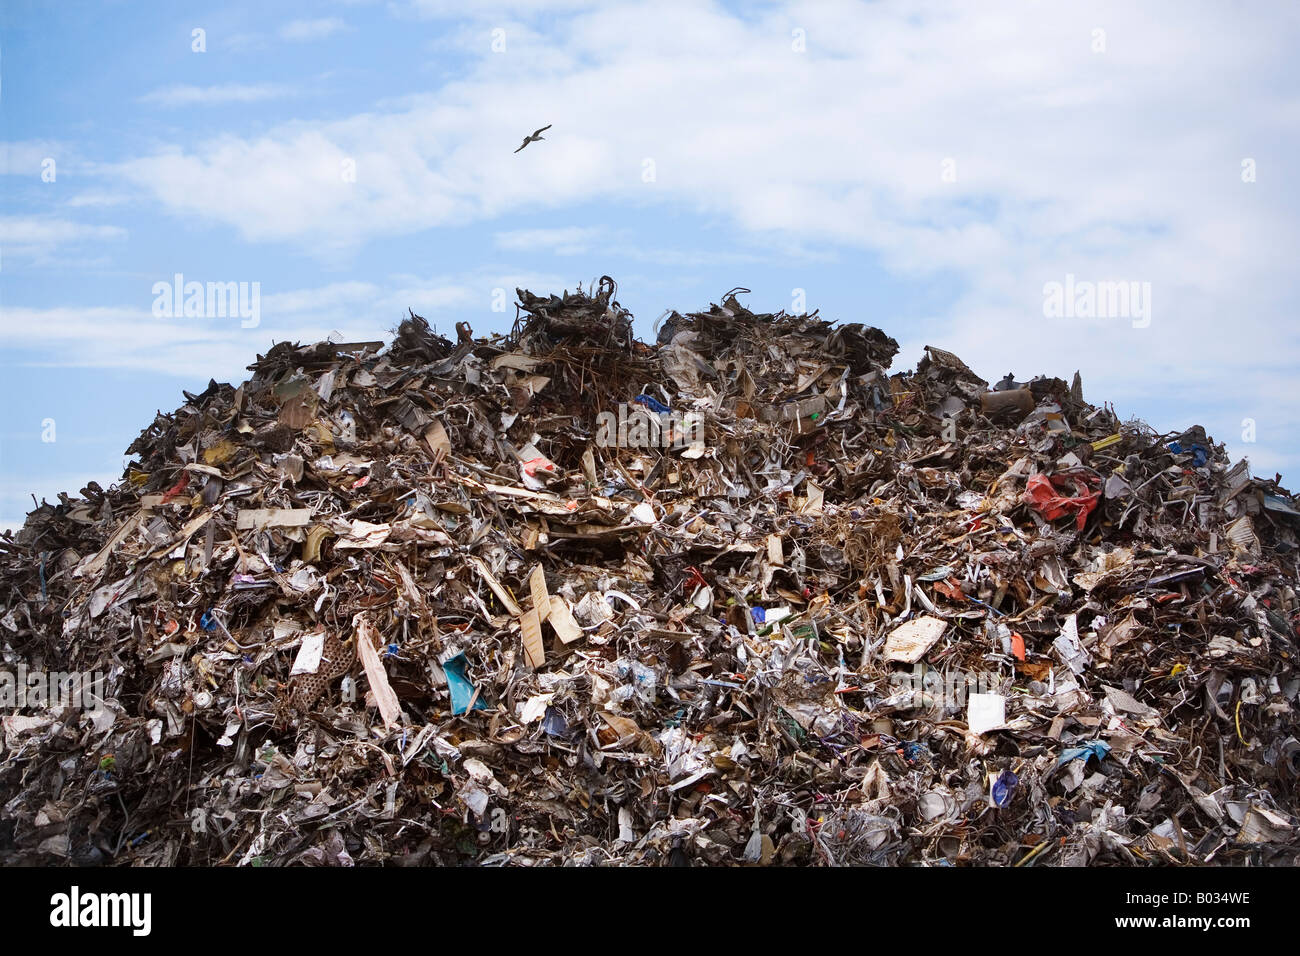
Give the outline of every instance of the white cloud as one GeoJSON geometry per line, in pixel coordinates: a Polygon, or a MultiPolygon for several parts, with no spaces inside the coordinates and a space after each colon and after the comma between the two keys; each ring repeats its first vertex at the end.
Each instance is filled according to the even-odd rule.
{"type": "Polygon", "coordinates": [[[43,162],[48,158],[57,159],[66,153],[65,148],[53,141],[33,140],[29,141],[0,142],[0,175],[30,176],[35,178],[41,175],[43,162]]]}
{"type": "Polygon", "coordinates": [[[127,230],[114,226],[91,225],[53,217],[15,216],[0,216],[0,254],[31,259],[34,263],[48,263],[56,249],[67,246],[124,239],[127,230]]]}
{"type": "MultiPolygon", "coordinates": [[[[126,162],[120,171],[177,213],[230,225],[252,241],[287,241],[327,253],[372,239],[531,213],[555,219],[574,207],[656,205],[732,224],[748,243],[792,243],[873,254],[898,275],[924,280],[945,275],[962,290],[956,303],[929,318],[924,336],[871,317],[906,342],[908,364],[926,340],[955,350],[981,371],[1068,374],[1081,367],[1092,398],[1111,398],[1139,412],[1155,398],[1203,416],[1210,430],[1230,437],[1241,417],[1266,418],[1300,398],[1289,370],[1300,364],[1300,342],[1290,313],[1298,288],[1290,258],[1300,236],[1300,192],[1285,171],[1300,142],[1291,62],[1300,24],[1293,10],[1253,18],[1212,3],[1052,5],[897,1],[864,5],[791,3],[733,17],[720,7],[681,2],[604,5],[539,17],[530,2],[497,5],[529,28],[502,56],[483,51],[481,64],[433,96],[331,122],[285,124],[254,136],[228,136],[126,162]],[[1151,327],[1043,318],[1043,284],[1069,274],[1095,281],[1114,278],[1151,282],[1155,295],[1151,327]],[[545,141],[513,155],[522,133],[553,122],[545,141]],[[1242,158],[1257,160],[1258,183],[1240,181],[1242,158]],[[1106,29],[1106,52],[1091,50],[1096,26],[1106,29]],[[356,162],[355,183],[339,175],[344,159],[356,162]],[[946,159],[954,160],[955,182],[943,179],[946,159]],[[807,49],[794,49],[794,30],[802,30],[807,49]]],[[[431,0],[407,9],[435,18],[460,9],[431,0]]],[[[529,231],[505,228],[505,242],[527,244],[529,231]]],[[[590,241],[575,231],[570,249],[590,241]]]]}
{"type": "Polygon", "coordinates": [[[310,41],[324,38],[346,29],[346,24],[341,18],[335,17],[314,19],[298,19],[285,24],[280,31],[280,36],[284,39],[296,42],[310,41]]]}
{"type": "Polygon", "coordinates": [[[599,227],[568,227],[509,230],[494,234],[493,241],[499,249],[521,253],[581,256],[597,250],[604,255],[674,267],[750,263],[757,261],[757,253],[726,250],[692,248],[684,246],[661,248],[649,244],[629,231],[599,227]]]}
{"type": "Polygon", "coordinates": [[[529,252],[549,252],[562,255],[572,255],[587,252],[606,231],[598,227],[563,227],[506,231],[496,234],[494,238],[497,246],[505,250],[529,252]]]}
{"type": "Polygon", "coordinates": [[[280,312],[294,314],[309,312],[333,312],[338,309],[371,302],[381,294],[379,288],[372,283],[353,281],[331,284],[323,287],[270,294],[262,298],[262,307],[270,313],[280,312]]]}
{"type": "Polygon", "coordinates": [[[339,282],[320,287],[275,292],[262,289],[259,326],[243,329],[239,318],[162,318],[153,316],[151,283],[143,282],[140,306],[94,307],[63,306],[44,308],[6,306],[0,313],[0,348],[10,366],[127,369],[174,376],[200,375],[239,383],[248,377],[246,366],[276,341],[388,341],[390,331],[413,309],[446,331],[457,321],[469,320],[478,332],[507,331],[514,317],[513,298],[516,287],[544,290],[574,284],[556,275],[485,269],[471,274],[448,276],[394,275],[381,286],[365,282],[339,282]],[[507,311],[493,312],[495,290],[505,290],[507,311]]]}
{"type": "Polygon", "coordinates": [[[99,191],[89,191],[72,196],[66,200],[66,205],[71,208],[100,208],[120,205],[129,201],[129,197],[119,193],[111,193],[99,191]]]}
{"type": "Polygon", "coordinates": [[[173,107],[235,103],[249,103],[292,96],[295,91],[290,87],[277,84],[237,84],[233,83],[203,87],[188,85],[178,85],[154,90],[140,97],[141,102],[173,107]]]}
{"type": "Polygon", "coordinates": [[[238,319],[203,319],[157,318],[150,313],[151,297],[142,295],[143,307],[64,307],[42,308],[7,306],[0,317],[0,340],[11,366],[23,363],[17,349],[41,356],[27,364],[51,367],[89,367],[138,369],[168,375],[186,375],[201,367],[204,375],[235,375],[269,344],[268,337],[257,329],[241,330],[238,319]]]}
{"type": "Polygon", "coordinates": [[[392,5],[399,15],[415,16],[424,19],[443,19],[460,18],[470,14],[486,19],[498,19],[504,15],[552,15],[593,7],[597,0],[505,0],[501,2],[478,3],[469,8],[463,3],[452,0],[400,0],[392,5]]]}
{"type": "Polygon", "coordinates": [[[34,217],[0,216],[0,243],[19,247],[55,244],[90,239],[115,239],[125,237],[126,231],[117,227],[88,225],[60,219],[34,217]]]}
{"type": "Polygon", "coordinates": [[[222,36],[222,44],[223,48],[235,53],[244,53],[253,52],[265,49],[268,44],[267,37],[260,33],[233,33],[222,36]]]}

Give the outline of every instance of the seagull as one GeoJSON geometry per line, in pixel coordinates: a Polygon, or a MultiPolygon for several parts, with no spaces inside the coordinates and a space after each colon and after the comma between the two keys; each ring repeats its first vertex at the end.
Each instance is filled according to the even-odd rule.
{"type": "Polygon", "coordinates": [[[521,146],[513,152],[517,153],[527,146],[531,142],[542,141],[544,138],[541,134],[546,130],[550,129],[553,124],[550,124],[537,130],[530,136],[525,137],[521,146]]]}

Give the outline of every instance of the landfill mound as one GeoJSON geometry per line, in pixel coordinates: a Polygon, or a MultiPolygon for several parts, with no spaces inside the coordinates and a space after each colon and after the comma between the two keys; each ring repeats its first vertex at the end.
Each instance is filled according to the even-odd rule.
{"type": "Polygon", "coordinates": [[[1272,864],[1297,862],[1297,503],[1277,482],[1253,477],[1198,427],[1166,436],[1084,401],[1080,376],[986,383],[953,354],[929,347],[914,372],[888,373],[898,343],[878,329],[802,315],[752,313],[730,292],[707,311],[662,318],[653,345],[638,341],[607,277],[588,290],[543,298],[521,289],[512,333],[477,339],[463,322],[449,340],[412,312],[390,343],[276,344],[238,388],[216,382],[140,432],[121,482],[37,507],[21,530],[0,540],[0,629],[4,672],[101,674],[95,694],[4,701],[0,786],[0,863],[263,865],[1105,865],[1272,864]]]}

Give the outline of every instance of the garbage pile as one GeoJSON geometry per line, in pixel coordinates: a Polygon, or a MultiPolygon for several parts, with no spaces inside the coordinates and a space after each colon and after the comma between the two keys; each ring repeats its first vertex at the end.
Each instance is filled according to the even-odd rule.
{"type": "Polygon", "coordinates": [[[239,387],[214,382],[141,431],[121,482],[39,505],[18,533],[0,538],[0,864],[155,865],[1250,865],[1297,862],[1300,676],[1297,670],[1299,504],[1275,479],[1255,478],[1198,427],[1166,436],[1084,401],[1081,378],[985,382],[952,353],[929,347],[913,372],[889,373],[898,344],[878,329],[802,315],[751,313],[731,291],[707,311],[662,318],[653,345],[639,341],[608,277],[589,290],[544,298],[522,290],[512,333],[477,339],[463,322],[451,341],[411,312],[390,343],[276,344],[239,387]]]}

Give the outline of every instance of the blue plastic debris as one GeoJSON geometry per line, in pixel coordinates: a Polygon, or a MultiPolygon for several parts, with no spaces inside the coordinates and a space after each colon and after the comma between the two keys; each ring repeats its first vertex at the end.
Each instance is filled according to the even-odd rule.
{"type": "Polygon", "coordinates": [[[1196,468],[1202,467],[1207,463],[1209,452],[1205,446],[1198,443],[1191,444],[1190,448],[1184,449],[1180,443],[1175,441],[1170,443],[1168,447],[1170,451],[1176,454],[1189,453],[1193,455],[1192,466],[1196,468]]]}
{"type": "MultiPolygon", "coordinates": [[[[474,686],[467,676],[467,663],[464,652],[448,659],[441,665],[446,676],[451,696],[452,711],[453,715],[464,714],[470,710],[470,702],[474,697],[474,686]]],[[[486,709],[486,703],[480,698],[474,702],[474,710],[486,709]]]]}
{"type": "Polygon", "coordinates": [[[549,736],[562,738],[568,736],[569,730],[566,720],[558,709],[552,706],[547,706],[542,723],[542,730],[549,736]]]}
{"type": "Polygon", "coordinates": [[[994,806],[1002,808],[1010,804],[1019,781],[1017,775],[1010,771],[1003,771],[994,782],[990,792],[994,806]]]}
{"type": "Polygon", "coordinates": [[[1082,759],[1086,762],[1088,758],[1094,756],[1099,760],[1103,759],[1111,750],[1110,745],[1097,739],[1079,747],[1069,748],[1063,752],[1058,761],[1058,767],[1076,759],[1082,759]]]}
{"type": "Polygon", "coordinates": [[[662,414],[670,411],[670,407],[660,402],[652,396],[643,393],[637,396],[633,399],[634,403],[643,405],[657,414],[662,414]]]}
{"type": "Polygon", "coordinates": [[[762,624],[766,622],[766,612],[764,607],[752,607],[750,610],[751,615],[755,623],[762,624]]]}
{"type": "Polygon", "coordinates": [[[205,631],[212,632],[217,629],[217,622],[211,610],[204,612],[200,619],[200,625],[205,631]]]}

